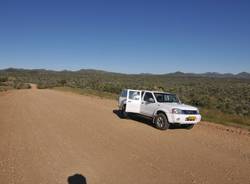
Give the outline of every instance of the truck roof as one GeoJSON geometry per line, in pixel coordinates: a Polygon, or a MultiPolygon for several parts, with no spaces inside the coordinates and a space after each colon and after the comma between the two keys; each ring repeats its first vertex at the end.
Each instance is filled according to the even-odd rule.
{"type": "Polygon", "coordinates": [[[131,90],[142,91],[146,92],[144,91],[149,92],[156,93],[160,93],[173,94],[173,93],[163,91],[159,91],[145,90],[131,89],[123,89],[126,90],[131,90]]]}

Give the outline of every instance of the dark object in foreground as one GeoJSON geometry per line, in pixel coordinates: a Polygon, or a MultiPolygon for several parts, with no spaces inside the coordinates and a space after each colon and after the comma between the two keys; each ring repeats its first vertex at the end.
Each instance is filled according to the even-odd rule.
{"type": "Polygon", "coordinates": [[[86,178],[80,174],[76,174],[72,176],[69,176],[68,179],[68,184],[87,184],[86,178]]]}

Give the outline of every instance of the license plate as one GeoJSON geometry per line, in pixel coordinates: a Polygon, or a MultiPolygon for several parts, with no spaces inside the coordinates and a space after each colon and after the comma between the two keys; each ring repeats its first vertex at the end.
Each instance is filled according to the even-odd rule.
{"type": "Polygon", "coordinates": [[[188,116],[186,119],[186,121],[195,121],[196,119],[196,117],[194,116],[188,116]]]}

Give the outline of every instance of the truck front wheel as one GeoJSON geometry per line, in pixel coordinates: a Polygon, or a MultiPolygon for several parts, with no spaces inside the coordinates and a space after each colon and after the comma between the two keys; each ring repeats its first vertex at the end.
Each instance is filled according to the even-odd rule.
{"type": "Polygon", "coordinates": [[[167,118],[165,114],[161,113],[157,114],[154,118],[154,123],[157,129],[164,130],[168,129],[170,125],[167,118]]]}

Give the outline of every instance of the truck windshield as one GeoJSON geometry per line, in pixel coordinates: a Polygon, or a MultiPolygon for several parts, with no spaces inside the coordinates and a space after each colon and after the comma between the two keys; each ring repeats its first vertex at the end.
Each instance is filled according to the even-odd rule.
{"type": "Polygon", "coordinates": [[[176,95],[175,94],[161,93],[154,93],[155,96],[157,101],[161,103],[180,103],[180,101],[176,95]]]}

